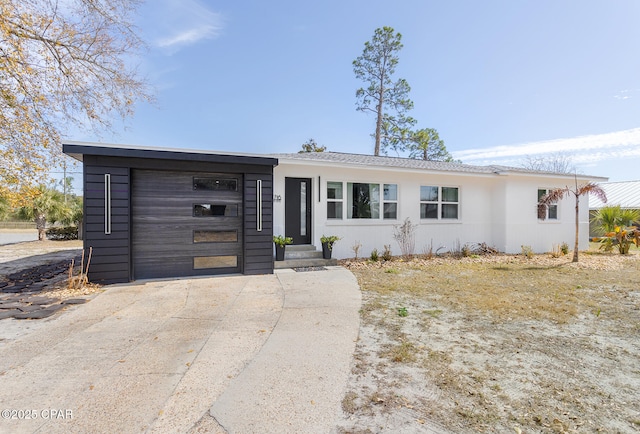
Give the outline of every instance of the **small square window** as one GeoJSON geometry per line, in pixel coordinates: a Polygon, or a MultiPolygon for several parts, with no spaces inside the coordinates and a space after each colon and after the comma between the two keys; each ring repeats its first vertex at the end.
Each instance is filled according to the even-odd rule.
{"type": "Polygon", "coordinates": [[[235,204],[193,204],[193,217],[234,217],[238,216],[238,206],[235,204]]]}
{"type": "Polygon", "coordinates": [[[342,213],[343,207],[343,206],[342,202],[328,202],[327,205],[327,218],[330,219],[342,219],[343,211],[342,213]]]}
{"type": "Polygon", "coordinates": [[[420,199],[421,201],[430,202],[438,201],[438,187],[432,186],[421,186],[421,195],[420,199]]]}
{"type": "Polygon", "coordinates": [[[327,182],[327,198],[329,199],[333,199],[342,200],[343,198],[343,186],[341,182],[327,182]]]}
{"type": "Polygon", "coordinates": [[[397,184],[384,184],[384,189],[383,200],[386,201],[396,201],[397,199],[397,184]]]}
{"type": "Polygon", "coordinates": [[[458,217],[458,205],[456,204],[444,204],[443,202],[442,207],[442,219],[457,219],[458,217]]]}
{"type": "Polygon", "coordinates": [[[419,206],[421,206],[421,219],[438,219],[438,204],[423,203],[419,206]]]}
{"type": "Polygon", "coordinates": [[[220,178],[208,177],[194,177],[193,180],[193,190],[219,191],[237,191],[237,179],[220,178]]]}
{"type": "Polygon", "coordinates": [[[458,202],[458,188],[446,187],[442,187],[442,201],[445,202],[458,202]]]}
{"type": "Polygon", "coordinates": [[[397,219],[397,203],[384,203],[384,205],[383,210],[384,208],[383,217],[385,219],[397,219]]]}

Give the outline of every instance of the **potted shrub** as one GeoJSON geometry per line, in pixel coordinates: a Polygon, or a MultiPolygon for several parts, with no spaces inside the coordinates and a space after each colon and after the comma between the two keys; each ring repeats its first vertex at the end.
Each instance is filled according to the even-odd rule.
{"type": "Polygon", "coordinates": [[[323,254],[323,258],[326,259],[330,259],[332,255],[332,251],[333,245],[336,241],[340,240],[340,238],[334,235],[328,236],[323,235],[320,240],[321,240],[323,254]]]}
{"type": "Polygon", "coordinates": [[[293,241],[291,237],[287,237],[280,235],[276,235],[278,236],[273,236],[273,241],[275,245],[276,253],[276,261],[283,261],[285,254],[285,246],[288,244],[292,244],[293,241]]]}

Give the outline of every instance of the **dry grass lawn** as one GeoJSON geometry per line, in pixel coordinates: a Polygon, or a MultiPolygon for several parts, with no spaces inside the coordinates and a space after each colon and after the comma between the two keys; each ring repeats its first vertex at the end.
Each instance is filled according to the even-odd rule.
{"type": "Polygon", "coordinates": [[[362,322],[348,391],[343,401],[344,416],[339,425],[339,432],[365,433],[396,432],[475,432],[548,433],[583,432],[640,433],[640,253],[630,255],[584,253],[576,265],[569,257],[507,255],[402,260],[373,263],[369,261],[344,262],[358,277],[363,293],[362,322]]]}

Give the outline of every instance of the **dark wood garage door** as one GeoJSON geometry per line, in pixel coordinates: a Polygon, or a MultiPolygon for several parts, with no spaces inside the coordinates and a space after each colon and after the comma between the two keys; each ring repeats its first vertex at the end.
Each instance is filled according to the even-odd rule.
{"type": "Polygon", "coordinates": [[[132,233],[133,273],[135,279],[218,274],[241,272],[243,247],[242,220],[243,207],[242,198],[242,176],[233,174],[199,173],[141,170],[133,170],[132,175],[132,233]]]}

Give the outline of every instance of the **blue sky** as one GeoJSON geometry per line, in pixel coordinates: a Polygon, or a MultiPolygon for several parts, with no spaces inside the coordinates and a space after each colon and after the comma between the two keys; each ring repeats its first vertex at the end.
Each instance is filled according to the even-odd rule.
{"type": "Polygon", "coordinates": [[[70,139],[153,146],[259,153],[296,152],[310,137],[335,152],[373,153],[374,117],[355,110],[355,90],[363,84],[355,79],[351,64],[378,27],[390,26],[402,34],[404,46],[395,75],[409,81],[418,128],[437,128],[449,151],[465,163],[520,165],[526,156],[536,157],[551,152],[567,152],[581,173],[610,177],[611,182],[640,179],[640,30],[640,3],[636,0],[499,0],[399,1],[351,0],[311,2],[291,1],[257,1],[151,0],[139,10],[138,24],[150,48],[139,61],[139,68],[155,89],[157,104],[139,104],[136,114],[115,134],[98,137],[81,134],[70,139]]]}

